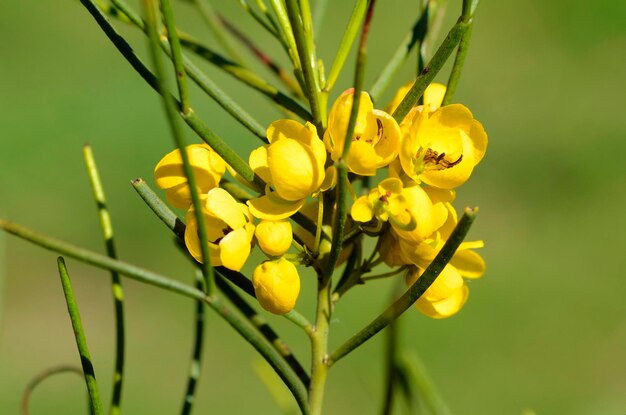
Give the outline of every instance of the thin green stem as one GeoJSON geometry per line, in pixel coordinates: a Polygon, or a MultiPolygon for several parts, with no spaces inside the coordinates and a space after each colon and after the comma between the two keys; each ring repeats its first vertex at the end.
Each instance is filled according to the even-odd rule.
{"type": "MultiPolygon", "coordinates": [[[[109,412],[112,415],[119,414],[121,402],[124,369],[125,351],[124,306],[124,293],[120,277],[118,273],[113,271],[111,274],[112,294],[113,292],[116,338],[115,367],[114,371],[111,404],[109,412]]],[[[83,149],[84,158],[95,202],[97,206],[101,229],[107,254],[110,258],[117,259],[114,238],[114,234],[103,186],[91,147],[86,144],[83,149]]]]}
{"type": "Polygon", "coordinates": [[[258,47],[246,34],[242,32],[233,24],[224,17],[220,17],[222,21],[223,26],[237,39],[253,53],[255,57],[277,77],[284,85],[288,87],[295,96],[302,97],[303,95],[302,91],[298,83],[290,76],[288,72],[277,63],[267,54],[258,47]]]}
{"type": "Polygon", "coordinates": [[[375,319],[359,332],[349,339],[336,350],[330,357],[329,364],[333,364],[368,340],[396,319],[414,303],[432,284],[452,257],[467,234],[475,218],[477,209],[466,208],[455,228],[446,242],[435,258],[416,282],[397,300],[375,319]]]}
{"type": "Polygon", "coordinates": [[[388,272],[372,275],[361,276],[361,281],[365,283],[366,282],[379,279],[383,279],[394,276],[406,270],[408,268],[406,267],[400,267],[388,272]]]}
{"type": "Polygon", "coordinates": [[[326,120],[322,113],[322,109],[320,105],[320,88],[318,80],[317,61],[313,40],[313,29],[311,18],[309,5],[307,0],[286,0],[287,11],[294,37],[301,65],[305,83],[305,95],[309,101],[311,111],[314,123],[320,132],[323,132],[326,120]]]}
{"type": "MultiPolygon", "coordinates": [[[[283,40],[280,34],[276,29],[272,22],[269,18],[269,14],[265,12],[262,17],[254,8],[250,6],[246,0],[239,0],[239,3],[246,12],[262,27],[271,35],[282,43],[283,40]]],[[[267,11],[267,9],[264,10],[267,11]]]]}
{"type": "Polygon", "coordinates": [[[29,415],[29,404],[30,398],[35,388],[44,381],[50,377],[58,374],[67,373],[75,373],[82,377],[84,376],[83,372],[78,366],[64,365],[60,365],[45,370],[39,373],[29,381],[24,390],[22,395],[21,406],[21,415],[29,415]]]}
{"type": "Polygon", "coordinates": [[[90,407],[93,414],[98,415],[104,414],[103,406],[101,401],[95,374],[88,347],[79,311],[65,263],[62,257],[58,257],[57,262],[62,286],[77,346],[89,395],[90,407]]]}
{"type": "Polygon", "coordinates": [[[385,374],[383,386],[384,388],[384,394],[381,412],[382,415],[389,415],[392,413],[395,388],[397,380],[397,365],[396,361],[398,357],[398,332],[397,321],[393,321],[387,328],[387,336],[385,348],[385,374]]]}
{"type": "Polygon", "coordinates": [[[330,92],[337,80],[342,70],[350,50],[353,44],[365,15],[369,1],[367,0],[357,0],[354,7],[345,31],[328,74],[326,83],[323,89],[326,92],[330,92]]]}
{"type": "Polygon", "coordinates": [[[204,299],[205,294],[201,291],[172,279],[119,260],[112,259],[107,256],[88,250],[31,230],[23,226],[0,219],[0,227],[7,232],[33,243],[41,247],[78,260],[85,263],[107,270],[114,271],[126,276],[132,279],[174,292],[193,299],[204,299]]]}
{"type": "Polygon", "coordinates": [[[346,162],[355,128],[360,104],[361,93],[363,86],[364,72],[367,54],[367,40],[375,4],[375,0],[370,0],[361,34],[355,72],[353,99],[346,135],[344,139],[344,145],[341,159],[336,162],[335,166],[337,170],[337,192],[336,213],[335,222],[333,228],[333,237],[331,249],[324,270],[324,278],[330,278],[335,267],[341,251],[343,248],[343,241],[345,225],[348,211],[348,204],[350,199],[348,173],[348,168],[346,162]]]}
{"type": "MultiPolygon", "coordinates": [[[[196,133],[201,138],[208,144],[238,173],[247,181],[256,183],[259,188],[263,189],[264,185],[260,179],[255,177],[254,173],[248,164],[216,134],[191,110],[188,114],[183,115],[184,120],[196,133]]],[[[83,5],[88,11],[109,39],[129,63],[138,73],[155,91],[159,92],[158,80],[154,75],[137,56],[131,47],[124,38],[120,36],[105,16],[98,8],[92,0],[80,0],[83,5]]]]}
{"type": "MultiPolygon", "coordinates": [[[[204,340],[205,320],[205,307],[203,301],[197,300],[195,304],[195,314],[194,339],[191,359],[185,395],[181,412],[182,415],[187,415],[191,413],[195,399],[195,394],[199,377],[201,372],[202,352],[204,340]]],[[[205,291],[203,275],[201,271],[197,270],[195,277],[196,289],[205,291]]]]}
{"type": "MultiPolygon", "coordinates": [[[[314,40],[318,39],[317,37],[321,30],[324,18],[325,18],[328,4],[328,0],[317,0],[313,14],[313,22],[314,40]]],[[[321,83],[322,85],[326,83],[321,83]]]]}
{"type": "Polygon", "coordinates": [[[237,50],[227,37],[223,35],[219,18],[217,14],[208,0],[193,0],[198,8],[203,19],[218,42],[229,56],[235,61],[242,65],[243,61],[237,50]]]}
{"type": "Polygon", "coordinates": [[[294,69],[294,73],[302,89],[305,89],[305,82],[303,76],[301,59],[298,53],[298,49],[296,45],[296,42],[287,11],[283,0],[269,0],[272,9],[277,18],[277,22],[283,37],[285,39],[287,46],[287,50],[294,69]]]}
{"type": "Polygon", "coordinates": [[[400,354],[398,363],[404,370],[407,375],[409,384],[418,391],[419,398],[421,399],[432,415],[451,415],[452,413],[439,392],[436,388],[423,363],[414,349],[400,354]]]}
{"type": "Polygon", "coordinates": [[[362,250],[362,243],[356,243],[349,257],[342,275],[333,292],[333,302],[336,303],[348,289],[355,285],[360,279],[361,272],[357,267],[361,260],[362,250]]]}
{"type": "Polygon", "coordinates": [[[220,290],[228,299],[266,339],[283,358],[295,373],[305,387],[309,387],[310,379],[308,375],[287,344],[278,335],[267,322],[264,317],[260,314],[241,297],[229,284],[224,278],[217,278],[216,281],[220,290]]]}
{"type": "Polygon", "coordinates": [[[311,372],[311,380],[309,388],[309,404],[312,415],[321,415],[322,411],[325,386],[329,369],[328,358],[328,346],[329,324],[332,312],[331,293],[331,278],[325,279],[318,275],[318,289],[317,304],[315,328],[311,338],[312,357],[311,372]]]}
{"type": "Polygon", "coordinates": [[[183,60],[181,44],[178,35],[174,18],[174,15],[170,0],[160,0],[163,18],[167,32],[167,37],[169,41],[170,50],[174,67],[176,83],[178,88],[181,111],[186,114],[189,110],[189,93],[183,60]]]}
{"type": "Polygon", "coordinates": [[[461,38],[453,66],[448,80],[446,92],[441,105],[447,105],[451,103],[459,81],[466,56],[468,51],[472,33],[473,23],[473,17],[475,9],[478,4],[478,0],[471,1],[469,0],[464,0],[461,20],[468,24],[468,28],[461,38]]]}
{"type": "Polygon", "coordinates": [[[401,123],[410,110],[418,101],[422,96],[425,90],[443,66],[460,41],[463,35],[469,27],[467,23],[459,21],[452,28],[428,64],[417,78],[404,98],[392,115],[398,123],[401,123]]]}
{"type": "MultiPolygon", "coordinates": [[[[183,165],[183,169],[191,193],[192,203],[197,223],[197,230],[202,255],[203,271],[207,292],[210,296],[214,292],[215,286],[213,269],[211,265],[208,241],[208,234],[205,219],[203,205],[198,192],[196,177],[190,162],[185,139],[176,114],[176,103],[172,100],[167,92],[167,74],[162,65],[160,53],[160,45],[158,31],[158,5],[156,0],[144,0],[143,4],[146,17],[146,25],[150,41],[150,49],[156,75],[159,82],[159,91],[161,96],[173,139],[180,152],[183,165]]],[[[180,52],[180,44],[179,47],[171,49],[177,52],[178,56],[174,56],[176,70],[182,66],[182,56],[180,52]]],[[[191,110],[180,103],[177,109],[186,115],[191,110]]],[[[174,26],[173,16],[170,16],[170,24],[174,26]]],[[[173,36],[170,41],[177,42],[177,37],[173,36]]],[[[175,33],[175,28],[171,31],[175,33]]]]}

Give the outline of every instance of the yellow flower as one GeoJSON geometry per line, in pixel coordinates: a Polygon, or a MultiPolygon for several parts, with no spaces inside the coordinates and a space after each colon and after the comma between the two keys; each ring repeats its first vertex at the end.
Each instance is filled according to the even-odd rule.
{"type": "Polygon", "coordinates": [[[473,118],[472,113],[464,106],[460,104],[452,104],[437,109],[432,113],[423,106],[416,107],[408,114],[401,126],[403,135],[401,148],[399,154],[400,163],[405,174],[418,183],[423,182],[433,186],[445,189],[452,189],[464,183],[470,176],[474,168],[481,160],[485,152],[487,144],[487,136],[481,124],[473,118]]]}
{"type": "MultiPolygon", "coordinates": [[[[187,209],[191,204],[191,195],[187,180],[183,170],[181,152],[177,149],[169,153],[161,159],[155,168],[154,173],[157,185],[166,191],[166,197],[169,203],[174,207],[187,209]]],[[[219,182],[225,171],[226,165],[223,159],[206,144],[194,144],[187,147],[187,152],[195,177],[199,193],[202,194],[218,186],[219,182]]]]}
{"type": "MultiPolygon", "coordinates": [[[[214,266],[222,265],[227,268],[238,271],[242,268],[250,253],[252,240],[254,233],[254,226],[251,222],[247,206],[236,201],[228,192],[220,188],[213,188],[202,199],[202,211],[206,225],[211,263],[214,266]]],[[[202,256],[195,212],[192,206],[187,213],[187,226],[185,232],[185,242],[188,250],[197,261],[202,261],[202,256]]]]}
{"type": "Polygon", "coordinates": [[[284,314],[292,310],[294,307],[300,291],[300,279],[296,267],[289,261],[284,258],[271,261],[265,261],[254,269],[252,280],[258,302],[265,310],[275,314],[284,314]]]}
{"type": "MultiPolygon", "coordinates": [[[[376,169],[386,166],[397,157],[401,134],[400,129],[393,117],[383,111],[374,109],[372,101],[367,93],[362,92],[357,118],[350,148],[346,161],[349,170],[360,175],[371,176],[376,175],[376,169]]],[[[337,161],[342,155],[353,101],[353,90],[349,89],[340,95],[333,105],[328,118],[328,127],[324,137],[324,142],[333,160],[337,161]]]]}
{"type": "Polygon", "coordinates": [[[288,220],[274,221],[263,220],[255,227],[255,236],[260,248],[268,255],[273,256],[282,256],[290,247],[293,239],[292,226],[288,220]]]}
{"type": "Polygon", "coordinates": [[[326,153],[324,145],[317,135],[315,126],[307,122],[305,126],[293,120],[279,120],[272,123],[267,130],[267,136],[269,144],[256,149],[250,154],[249,163],[252,168],[268,185],[264,196],[248,201],[251,212],[254,216],[261,219],[276,220],[284,219],[292,215],[304,205],[306,197],[320,190],[325,176],[324,166],[326,159],[326,153]]]}
{"type": "Polygon", "coordinates": [[[397,217],[405,212],[407,208],[407,203],[403,195],[403,186],[401,181],[396,178],[389,178],[382,181],[366,195],[359,198],[355,201],[351,209],[351,215],[354,220],[360,222],[368,222],[375,217],[382,221],[387,221],[392,217],[397,217]]]}

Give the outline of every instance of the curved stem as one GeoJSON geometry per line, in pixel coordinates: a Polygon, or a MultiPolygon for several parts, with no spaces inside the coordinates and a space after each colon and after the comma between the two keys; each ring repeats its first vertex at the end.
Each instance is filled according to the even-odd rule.
{"type": "Polygon", "coordinates": [[[329,365],[333,364],[368,340],[396,319],[414,303],[432,284],[452,257],[468,232],[475,218],[477,209],[466,208],[463,215],[460,219],[450,236],[435,258],[420,277],[404,294],[368,325],[339,347],[329,358],[329,365]]]}
{"type": "MultiPolygon", "coordinates": [[[[124,369],[125,349],[124,308],[124,292],[122,287],[121,278],[117,272],[113,271],[111,273],[112,294],[113,292],[116,338],[115,367],[114,371],[111,404],[109,414],[119,414],[121,402],[124,369]]],[[[101,229],[107,253],[110,258],[117,259],[114,238],[114,233],[103,187],[92,150],[89,145],[84,145],[83,152],[85,161],[94,199],[97,205],[101,229]]]]}
{"type": "Polygon", "coordinates": [[[44,370],[31,379],[26,386],[22,395],[21,406],[21,415],[29,415],[29,405],[30,397],[37,386],[48,378],[54,375],[68,372],[77,374],[83,378],[83,372],[78,366],[64,365],[60,365],[44,370]]]}
{"type": "Polygon", "coordinates": [[[71,322],[87,387],[88,391],[91,411],[93,415],[102,415],[104,412],[95,375],[95,373],[91,359],[77,303],[73,291],[65,263],[62,257],[58,257],[57,261],[60,277],[69,315],[70,315],[71,322]]]}

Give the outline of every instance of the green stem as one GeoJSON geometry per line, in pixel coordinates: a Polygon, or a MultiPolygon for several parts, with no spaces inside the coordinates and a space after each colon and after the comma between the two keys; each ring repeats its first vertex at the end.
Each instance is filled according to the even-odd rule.
{"type": "MultiPolygon", "coordinates": [[[[208,144],[238,173],[247,181],[256,183],[263,189],[262,181],[256,177],[249,165],[216,134],[191,110],[182,117],[188,125],[208,144]]],[[[109,39],[129,63],[138,73],[155,91],[159,92],[158,80],[154,75],[137,56],[131,47],[124,38],[120,36],[110,23],[106,17],[98,8],[92,0],[80,0],[83,5],[88,11],[109,39]]]]}
{"type": "MultiPolygon", "coordinates": [[[[180,152],[184,171],[190,191],[197,224],[197,231],[200,244],[203,265],[202,269],[208,295],[210,295],[215,291],[214,275],[209,252],[207,226],[205,220],[203,205],[198,192],[196,177],[190,162],[184,137],[176,112],[175,103],[167,92],[167,74],[162,65],[160,54],[158,28],[159,17],[158,12],[158,5],[156,0],[144,0],[143,4],[146,17],[146,24],[148,35],[150,39],[150,49],[156,75],[159,82],[159,90],[174,141],[180,152]]],[[[178,43],[172,15],[165,20],[170,20],[168,33],[172,47],[172,54],[176,71],[182,68],[182,57],[180,45],[173,46],[178,43]]],[[[186,115],[190,110],[189,106],[185,107],[181,102],[177,109],[186,115]]],[[[161,0],[162,4],[169,0],[161,0]]]]}
{"type": "MultiPolygon", "coordinates": [[[[196,308],[195,313],[194,340],[185,396],[181,412],[182,415],[190,415],[195,399],[195,394],[198,380],[201,372],[202,350],[204,341],[205,317],[205,309],[203,301],[198,300],[195,304],[196,308]]],[[[196,271],[196,288],[203,291],[205,290],[202,272],[196,271]]]]}
{"type": "Polygon", "coordinates": [[[322,24],[326,14],[328,4],[328,0],[317,0],[313,14],[313,24],[314,40],[317,40],[317,35],[320,33],[322,24]]]}
{"type": "Polygon", "coordinates": [[[325,280],[322,276],[318,276],[318,289],[316,319],[314,331],[311,338],[312,355],[311,376],[311,380],[309,388],[309,404],[312,415],[321,415],[322,410],[325,386],[329,369],[328,358],[328,346],[329,324],[332,312],[331,303],[331,278],[325,280]]]}
{"type": "Polygon", "coordinates": [[[461,244],[474,221],[477,209],[466,208],[462,216],[448,239],[435,258],[420,277],[404,294],[368,325],[340,346],[330,357],[329,364],[333,364],[368,340],[396,319],[414,303],[432,284],[455,253],[457,248],[461,244]]]}
{"type": "Polygon", "coordinates": [[[380,279],[388,278],[389,277],[394,276],[406,270],[408,266],[403,266],[391,271],[374,275],[367,275],[362,277],[360,281],[365,282],[380,279]]]}
{"type": "Polygon", "coordinates": [[[219,43],[233,60],[240,64],[244,63],[236,48],[233,46],[227,37],[223,35],[223,32],[220,27],[221,26],[219,18],[217,14],[208,0],[194,0],[194,1],[198,8],[203,19],[219,43]]]}
{"type": "MultiPolygon", "coordinates": [[[[111,404],[109,412],[112,415],[120,413],[124,369],[125,351],[124,306],[124,293],[120,277],[117,272],[111,272],[111,280],[114,303],[114,309],[116,328],[116,342],[115,365],[113,381],[111,404]]],[[[85,145],[83,149],[84,158],[95,202],[97,206],[101,229],[107,254],[110,258],[117,259],[114,238],[114,234],[103,186],[100,177],[92,150],[89,145],[85,145]]]]}
{"type": "Polygon", "coordinates": [[[305,83],[305,95],[309,101],[310,107],[314,122],[320,134],[323,132],[326,120],[322,115],[322,109],[320,105],[320,89],[318,80],[317,61],[313,40],[313,29],[308,0],[286,0],[287,11],[294,37],[301,65],[305,83]]]}
{"type": "Polygon", "coordinates": [[[447,105],[451,103],[459,81],[463,66],[467,54],[472,33],[473,23],[473,17],[475,9],[479,0],[475,0],[471,2],[468,0],[464,0],[463,5],[463,9],[461,18],[463,22],[468,23],[468,28],[461,38],[457,51],[457,54],[448,80],[446,92],[441,105],[447,105]]]}
{"type": "Polygon", "coordinates": [[[288,345],[283,341],[262,316],[239,295],[229,284],[224,278],[217,278],[216,282],[220,290],[228,299],[264,337],[283,358],[295,373],[304,386],[308,388],[310,381],[309,377],[305,370],[291,351],[288,345]]]}
{"type": "Polygon", "coordinates": [[[298,49],[296,45],[296,41],[294,35],[286,9],[283,0],[269,0],[271,6],[277,18],[277,22],[283,37],[287,45],[287,51],[293,66],[296,77],[302,89],[305,89],[305,83],[303,78],[301,58],[298,54],[298,49]]]}
{"type": "MultiPolygon", "coordinates": [[[[176,83],[178,88],[181,111],[186,114],[189,110],[189,94],[182,56],[182,50],[175,23],[174,16],[170,0],[160,0],[161,8],[169,42],[170,50],[174,66],[176,83]]],[[[161,79],[162,78],[157,72],[157,76],[161,79]]],[[[162,92],[166,89],[162,87],[162,92]]]]}
{"type": "Polygon", "coordinates": [[[389,415],[392,413],[394,393],[397,380],[397,368],[398,340],[398,332],[397,321],[393,321],[386,330],[387,334],[385,353],[385,374],[383,386],[384,388],[384,392],[383,403],[381,411],[381,415],[389,415]]]}
{"type": "Polygon", "coordinates": [[[29,415],[29,404],[30,398],[35,388],[41,383],[53,375],[64,373],[75,373],[82,377],[84,376],[83,372],[78,366],[60,365],[45,370],[39,373],[28,382],[22,395],[21,406],[21,415],[29,415]]]}
{"type": "Polygon", "coordinates": [[[323,89],[326,93],[331,91],[341,72],[357,34],[366,12],[369,1],[367,0],[357,0],[354,7],[343,36],[327,77],[326,83],[323,89]]]}
{"type": "Polygon", "coordinates": [[[417,389],[419,396],[432,415],[451,415],[452,413],[445,402],[441,395],[436,388],[423,363],[420,359],[415,350],[411,350],[400,355],[399,363],[408,375],[410,384],[417,389]]]}
{"type": "Polygon", "coordinates": [[[102,415],[104,412],[97,384],[94,370],[84,332],[77,303],[73,291],[65,263],[62,257],[58,257],[57,261],[60,277],[69,315],[70,315],[71,322],[81,362],[89,396],[91,412],[96,415],[102,415]]]}
{"type": "Polygon", "coordinates": [[[298,83],[290,76],[288,72],[272,59],[269,55],[264,52],[246,35],[242,32],[233,24],[225,18],[221,16],[222,22],[224,27],[233,34],[233,36],[246,46],[262,64],[270,70],[284,85],[288,87],[295,96],[302,97],[303,95],[302,91],[298,83]]]}
{"type": "Polygon", "coordinates": [[[469,27],[467,23],[459,21],[452,28],[428,64],[417,78],[404,98],[392,115],[398,123],[401,123],[410,110],[418,101],[422,96],[425,90],[443,66],[452,52],[460,41],[463,35],[469,27]]]}
{"type": "Polygon", "coordinates": [[[422,13],[418,18],[409,32],[401,42],[398,48],[376,79],[373,86],[368,90],[374,102],[378,101],[399,69],[406,61],[411,52],[416,46],[422,44],[427,33],[428,21],[428,14],[422,13]]]}

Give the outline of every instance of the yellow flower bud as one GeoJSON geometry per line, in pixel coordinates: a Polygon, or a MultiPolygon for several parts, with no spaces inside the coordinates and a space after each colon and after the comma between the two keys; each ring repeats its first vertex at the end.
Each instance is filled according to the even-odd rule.
{"type": "MultiPolygon", "coordinates": [[[[166,191],[166,197],[169,203],[174,207],[186,209],[191,205],[191,194],[183,168],[182,159],[180,150],[176,149],[165,156],[161,159],[155,168],[154,173],[157,185],[166,191]]],[[[206,193],[211,189],[217,187],[221,178],[225,172],[226,164],[223,159],[206,144],[195,144],[186,147],[191,166],[194,173],[197,187],[199,193],[206,193]]]]}
{"type": "Polygon", "coordinates": [[[290,248],[293,237],[292,227],[288,220],[276,221],[263,220],[255,227],[255,235],[260,248],[268,255],[273,256],[281,256],[290,248]]]}
{"type": "Polygon", "coordinates": [[[266,310],[275,314],[284,314],[292,310],[294,307],[300,291],[300,279],[296,267],[290,262],[284,258],[271,261],[265,261],[254,269],[252,281],[255,291],[256,297],[260,305],[266,310]]]}

